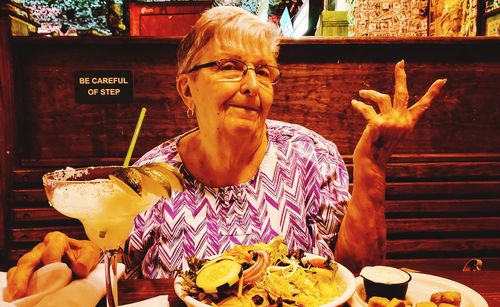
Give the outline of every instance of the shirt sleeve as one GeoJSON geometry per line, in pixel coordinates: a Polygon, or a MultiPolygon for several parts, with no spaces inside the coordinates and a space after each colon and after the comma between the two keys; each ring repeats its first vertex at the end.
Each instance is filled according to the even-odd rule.
{"type": "Polygon", "coordinates": [[[309,219],[314,220],[312,234],[316,239],[319,254],[328,255],[332,255],[334,250],[341,223],[346,211],[348,202],[351,196],[349,192],[349,175],[345,164],[335,144],[318,135],[314,135],[315,167],[318,175],[314,193],[314,198],[308,207],[309,211],[309,219]]]}

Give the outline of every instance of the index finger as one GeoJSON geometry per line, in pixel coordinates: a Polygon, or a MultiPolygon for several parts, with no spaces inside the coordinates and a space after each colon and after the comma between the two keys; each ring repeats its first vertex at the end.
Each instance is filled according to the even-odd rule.
{"type": "Polygon", "coordinates": [[[44,239],[44,243],[45,243],[47,247],[44,252],[42,256],[42,260],[44,265],[56,262],[62,262],[63,257],[69,248],[68,237],[61,232],[56,231],[54,232],[48,233],[44,239]]]}
{"type": "Polygon", "coordinates": [[[407,108],[409,97],[407,86],[407,82],[406,75],[404,68],[404,64],[405,64],[404,60],[400,60],[395,66],[394,73],[395,77],[394,98],[394,108],[397,110],[402,110],[407,108]]]}
{"type": "Polygon", "coordinates": [[[41,263],[42,255],[46,247],[44,243],[39,243],[29,252],[23,255],[18,261],[17,267],[12,273],[8,275],[7,282],[7,290],[10,297],[14,300],[24,297],[27,289],[29,280],[31,277],[34,271],[41,263]]]}

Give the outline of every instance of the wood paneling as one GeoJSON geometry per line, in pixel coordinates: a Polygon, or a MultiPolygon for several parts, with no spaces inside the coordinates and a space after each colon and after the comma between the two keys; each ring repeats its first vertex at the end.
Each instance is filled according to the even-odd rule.
{"type": "Polygon", "coordinates": [[[498,256],[500,253],[500,238],[482,238],[462,239],[441,239],[397,240],[388,240],[388,258],[415,258],[432,256],[433,257],[439,256],[456,257],[462,257],[467,256],[471,257],[498,256]]]}
{"type": "Polygon", "coordinates": [[[498,196],[498,192],[500,191],[500,181],[460,181],[458,182],[451,181],[447,182],[412,182],[388,183],[386,190],[386,198],[391,199],[426,198],[428,199],[445,197],[458,199],[471,197],[475,198],[480,197],[484,198],[498,196]]]}
{"type": "Polygon", "coordinates": [[[428,237],[438,237],[443,235],[454,236],[469,236],[481,234],[491,236],[500,234],[500,217],[453,217],[444,216],[437,218],[394,218],[387,221],[387,232],[388,238],[395,237],[397,238],[413,236],[428,237]]]}
{"type": "Polygon", "coordinates": [[[386,201],[386,214],[388,217],[409,216],[441,216],[445,215],[450,216],[500,216],[500,199],[496,198],[497,199],[453,199],[431,200],[390,200],[386,201]]]}
{"type": "MultiPolygon", "coordinates": [[[[13,190],[12,193],[12,198],[14,202],[41,202],[46,200],[45,192],[44,192],[43,188],[38,188],[36,189],[27,189],[13,190]]],[[[41,179],[39,182],[40,182],[41,185],[41,179]]]]}
{"type": "MultiPolygon", "coordinates": [[[[448,44],[426,39],[405,42],[373,40],[363,44],[346,44],[339,41],[331,41],[327,44],[299,44],[287,42],[281,47],[282,79],[276,86],[275,101],[270,117],[305,125],[334,141],[342,154],[351,154],[365,124],[364,119],[350,107],[350,100],[358,97],[358,89],[369,88],[388,93],[393,91],[393,72],[395,61],[405,58],[411,103],[422,96],[434,79],[446,77],[449,81],[432,108],[424,115],[415,132],[399,146],[398,153],[497,153],[500,146],[500,140],[497,136],[497,119],[500,115],[497,105],[497,85],[492,80],[500,80],[500,65],[494,52],[500,45],[499,40],[448,40],[448,44]]],[[[71,157],[119,157],[125,154],[141,105],[149,108],[136,149],[138,156],[167,138],[193,127],[195,123],[185,117],[185,108],[177,96],[175,88],[176,62],[175,57],[176,41],[135,39],[115,40],[71,40],[17,39],[14,44],[19,64],[18,76],[24,83],[24,127],[31,127],[23,131],[23,159],[45,159],[71,157]],[[73,73],[84,69],[113,69],[132,70],[134,74],[135,104],[92,105],[75,104],[73,73]]]]}
{"type": "Polygon", "coordinates": [[[25,222],[29,222],[50,221],[48,222],[57,221],[68,221],[72,219],[65,216],[60,213],[51,207],[41,207],[29,208],[12,208],[12,219],[14,223],[25,222]]]}
{"type": "Polygon", "coordinates": [[[15,228],[11,229],[11,240],[16,243],[27,242],[41,242],[44,238],[47,233],[53,231],[60,231],[71,237],[79,239],[87,239],[82,226],[51,226],[49,227],[21,228],[15,228]]]}
{"type": "MultiPolygon", "coordinates": [[[[453,254],[449,254],[449,257],[442,258],[438,258],[434,259],[436,267],[438,267],[440,271],[449,271],[458,272],[462,270],[467,261],[471,259],[470,257],[457,257],[453,254]]],[[[428,270],[429,264],[429,259],[421,258],[416,258],[412,259],[390,259],[386,260],[386,265],[397,267],[403,267],[415,270],[421,270],[424,272],[434,272],[428,270]]],[[[500,259],[493,257],[482,257],[481,259],[483,263],[483,270],[500,270],[500,259]]]]}
{"type": "MultiPolygon", "coordinates": [[[[8,210],[6,204],[8,197],[8,192],[11,188],[11,184],[12,178],[11,173],[16,153],[14,134],[15,119],[14,92],[15,91],[13,65],[12,60],[12,51],[10,47],[11,29],[9,14],[1,9],[0,14],[0,256],[3,256],[6,248],[6,239],[5,235],[7,226],[5,223],[5,213],[8,210]]],[[[2,267],[0,262],[0,268],[2,267]]]]}

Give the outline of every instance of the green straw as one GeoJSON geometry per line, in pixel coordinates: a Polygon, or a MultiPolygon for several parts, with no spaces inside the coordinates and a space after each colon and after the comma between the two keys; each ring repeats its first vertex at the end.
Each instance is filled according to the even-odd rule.
{"type": "Polygon", "coordinates": [[[129,146],[127,154],[124,161],[123,166],[124,168],[128,167],[137,139],[146,111],[146,107],[143,107],[139,116],[131,142],[129,146]]]}

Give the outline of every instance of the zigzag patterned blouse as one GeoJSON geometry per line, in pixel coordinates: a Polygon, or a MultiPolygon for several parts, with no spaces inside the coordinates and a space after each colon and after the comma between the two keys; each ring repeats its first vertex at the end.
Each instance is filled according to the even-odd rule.
{"type": "Polygon", "coordinates": [[[311,253],[333,257],[332,249],[350,196],[348,191],[349,181],[345,165],[335,145],[316,133],[301,126],[276,121],[267,120],[268,147],[258,172],[250,181],[239,185],[215,188],[205,186],[190,175],[186,170],[177,151],[176,144],[185,134],[166,141],[144,155],[136,164],[140,165],[153,161],[165,161],[179,168],[185,177],[184,192],[174,191],[171,199],[162,199],[149,210],[142,213],[135,218],[133,229],[124,249],[124,262],[126,266],[126,278],[162,278],[175,276],[177,270],[183,269],[183,259],[192,256],[204,258],[221,253],[237,244],[249,245],[261,242],[268,242],[277,235],[282,235],[289,248],[300,248],[311,253]]]}

